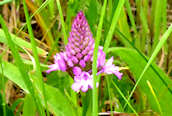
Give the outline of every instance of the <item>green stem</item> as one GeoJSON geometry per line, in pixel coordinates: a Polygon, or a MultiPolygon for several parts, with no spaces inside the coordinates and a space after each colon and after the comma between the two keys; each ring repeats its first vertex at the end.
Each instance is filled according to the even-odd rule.
{"type": "Polygon", "coordinates": [[[131,105],[124,95],[115,83],[115,82],[112,81],[112,83],[120,94],[125,101],[131,109],[136,115],[137,116],[138,116],[137,112],[135,110],[131,105]]]}
{"type": "Polygon", "coordinates": [[[166,32],[164,34],[157,45],[155,49],[147,63],[140,75],[137,81],[130,94],[128,98],[128,102],[129,101],[133,94],[136,88],[143,77],[145,73],[149,67],[152,63],[155,58],[162,47],[168,38],[172,31],[172,25],[170,25],[170,26],[166,32]]]}
{"type": "Polygon", "coordinates": [[[147,84],[156,102],[160,113],[161,115],[162,116],[163,116],[163,112],[162,111],[161,106],[156,95],[152,86],[150,82],[147,80],[147,84]]]}
{"type": "MultiPolygon", "coordinates": [[[[37,14],[41,12],[41,10],[47,6],[51,0],[46,0],[34,13],[30,16],[30,20],[37,14]]],[[[18,35],[24,28],[27,24],[25,23],[19,30],[16,35],[18,35]]]]}
{"type": "Polygon", "coordinates": [[[60,18],[62,26],[62,30],[64,35],[64,41],[65,45],[68,43],[67,36],[66,32],[65,27],[64,19],[61,6],[60,3],[60,1],[58,0],[56,0],[58,9],[59,11],[60,18]]]}
{"type": "Polygon", "coordinates": [[[43,93],[44,100],[45,106],[45,107],[47,111],[46,114],[47,112],[47,116],[49,116],[49,114],[47,102],[47,98],[45,93],[45,89],[42,75],[41,70],[40,63],[37,50],[36,45],[36,44],[32,30],[31,24],[28,11],[25,1],[26,0],[23,0],[24,9],[26,20],[27,25],[31,41],[32,49],[34,58],[36,65],[36,72],[39,78],[39,82],[40,81],[43,93]]]}
{"type": "Polygon", "coordinates": [[[53,53],[55,49],[57,46],[56,46],[58,42],[59,38],[60,37],[57,37],[51,49],[48,54],[48,55],[45,60],[44,63],[45,65],[47,63],[50,57],[53,53]]]}
{"type": "Polygon", "coordinates": [[[98,55],[97,55],[98,53],[98,49],[101,36],[102,30],[103,21],[105,13],[106,8],[107,0],[105,0],[101,11],[102,11],[98,27],[96,35],[95,45],[94,49],[93,58],[92,70],[93,74],[93,97],[92,95],[93,99],[93,116],[97,116],[98,114],[98,104],[97,89],[96,85],[97,81],[97,59],[98,55]]]}
{"type": "Polygon", "coordinates": [[[3,73],[4,75],[3,71],[2,60],[2,56],[0,56],[1,69],[2,75],[1,79],[2,87],[2,100],[3,112],[3,116],[7,116],[6,113],[6,102],[5,97],[6,99],[5,94],[5,82],[4,77],[3,73]]]}
{"type": "Polygon", "coordinates": [[[129,18],[130,19],[133,30],[134,30],[135,36],[137,35],[137,31],[136,26],[132,12],[131,7],[129,1],[130,0],[126,0],[125,4],[129,18]]]}
{"type": "Polygon", "coordinates": [[[110,82],[108,77],[106,77],[107,85],[108,89],[107,87],[109,95],[110,106],[111,116],[113,116],[112,101],[112,99],[110,91],[110,82]]]}
{"type": "Polygon", "coordinates": [[[24,64],[19,54],[18,50],[15,45],[11,38],[11,35],[9,34],[7,26],[6,26],[4,21],[1,15],[0,16],[0,22],[5,34],[6,38],[8,42],[9,47],[15,60],[15,62],[19,70],[21,75],[22,75],[22,78],[25,84],[29,91],[29,92],[32,96],[34,100],[40,114],[41,116],[42,112],[40,102],[38,99],[35,98],[37,98],[34,91],[34,88],[30,79],[27,73],[24,68],[23,69],[24,64]]]}
{"type": "Polygon", "coordinates": [[[112,23],[110,27],[109,31],[107,35],[104,47],[104,52],[106,53],[110,44],[110,43],[112,39],[113,34],[118,20],[120,15],[121,10],[125,2],[125,0],[120,0],[117,7],[115,12],[113,16],[112,23]]]}
{"type": "Polygon", "coordinates": [[[4,1],[0,1],[0,6],[6,4],[10,2],[12,2],[12,0],[2,0],[4,1]]]}

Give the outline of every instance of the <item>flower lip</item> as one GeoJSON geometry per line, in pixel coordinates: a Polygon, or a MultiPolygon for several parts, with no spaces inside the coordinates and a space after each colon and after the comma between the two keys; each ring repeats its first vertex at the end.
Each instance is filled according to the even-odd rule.
{"type": "Polygon", "coordinates": [[[72,85],[72,89],[77,92],[80,90],[84,92],[88,91],[89,88],[93,88],[93,80],[92,75],[91,75],[87,72],[83,72],[79,75],[74,77],[74,83],[72,85]]]}

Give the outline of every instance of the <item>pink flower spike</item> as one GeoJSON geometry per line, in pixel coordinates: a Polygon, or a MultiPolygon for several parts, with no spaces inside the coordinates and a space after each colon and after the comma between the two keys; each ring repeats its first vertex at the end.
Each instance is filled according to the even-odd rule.
{"type": "MultiPolygon", "coordinates": [[[[73,22],[71,27],[71,31],[69,34],[68,41],[67,45],[64,46],[64,51],[59,53],[54,56],[54,63],[48,67],[50,68],[45,72],[49,73],[52,71],[56,71],[58,70],[66,72],[74,79],[74,83],[72,85],[72,89],[77,92],[81,91],[84,92],[88,91],[88,89],[92,89],[93,87],[92,65],[93,61],[93,55],[95,43],[93,36],[88,23],[84,14],[81,10],[75,18],[73,22]]],[[[104,74],[109,75],[107,74],[112,74],[116,75],[118,79],[122,79],[122,74],[119,69],[119,67],[114,65],[113,62],[114,60],[112,56],[111,58],[106,60],[106,55],[103,51],[103,47],[99,46],[98,50],[97,67],[97,75],[104,74]]],[[[98,87],[98,81],[95,86],[98,87]]]]}

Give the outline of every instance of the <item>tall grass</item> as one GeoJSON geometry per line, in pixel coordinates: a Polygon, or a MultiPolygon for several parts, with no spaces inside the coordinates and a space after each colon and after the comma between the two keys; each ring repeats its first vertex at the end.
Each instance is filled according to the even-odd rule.
{"type": "Polygon", "coordinates": [[[151,93],[152,91],[152,95],[153,95],[158,107],[160,114],[163,115],[161,107],[157,97],[152,86],[151,87],[151,83],[148,81],[147,80],[148,87],[149,86],[151,93]]]}
{"type": "Polygon", "coordinates": [[[65,26],[63,15],[62,10],[60,3],[60,1],[58,0],[56,0],[57,6],[59,11],[60,19],[62,26],[62,28],[64,39],[65,46],[67,44],[68,40],[67,41],[67,36],[65,26]]]}
{"type": "Polygon", "coordinates": [[[44,116],[43,113],[44,115],[44,112],[40,103],[39,99],[36,98],[38,97],[36,97],[32,83],[27,73],[24,69],[24,67],[23,69],[24,64],[19,54],[18,50],[15,45],[11,38],[10,34],[9,34],[7,26],[6,26],[4,21],[1,15],[0,14],[0,19],[1,25],[3,29],[6,36],[6,38],[8,42],[9,47],[11,50],[13,56],[15,60],[17,66],[22,76],[23,80],[25,83],[25,84],[33,98],[38,109],[39,113],[44,116]]]}
{"type": "MultiPolygon", "coordinates": [[[[152,0],[151,5],[149,0],[137,0],[133,2],[128,0],[108,0],[101,1],[97,0],[71,0],[67,1],[53,0],[47,0],[43,2],[43,0],[29,1],[23,0],[24,13],[26,21],[26,23],[21,22],[22,26],[16,34],[18,36],[24,29],[27,26],[30,42],[25,41],[27,44],[20,45],[22,38],[11,36],[2,16],[0,14],[0,21],[3,30],[0,34],[0,42],[7,43],[15,61],[15,65],[19,71],[22,77],[21,83],[13,80],[6,75],[2,57],[6,50],[0,55],[0,68],[2,87],[3,115],[7,116],[7,104],[5,100],[5,77],[15,82],[24,90],[29,90],[24,100],[19,100],[20,102],[24,102],[26,105],[19,108],[27,113],[26,109],[30,106],[28,101],[30,96],[32,97],[40,116],[61,115],[84,115],[82,116],[90,115],[97,116],[98,112],[105,111],[107,106],[106,101],[108,101],[111,116],[116,114],[115,113],[114,109],[120,109],[121,113],[128,114],[128,112],[132,112],[137,116],[141,114],[140,112],[150,109],[163,115],[169,115],[171,109],[167,107],[172,105],[170,102],[166,101],[162,104],[162,98],[170,99],[172,92],[171,86],[172,82],[165,74],[165,71],[168,70],[171,76],[170,70],[166,68],[171,67],[169,57],[167,55],[171,47],[170,40],[167,44],[167,39],[169,38],[172,31],[172,26],[171,24],[167,31],[167,0],[152,0]],[[74,93],[70,87],[73,82],[72,78],[69,80],[63,72],[54,72],[49,75],[46,75],[46,84],[43,80],[42,72],[47,69],[47,61],[49,64],[52,60],[51,56],[58,51],[56,46],[62,50],[64,44],[60,45],[62,41],[66,45],[68,41],[67,34],[69,28],[72,20],[80,10],[83,10],[90,25],[94,35],[96,35],[93,56],[92,70],[93,74],[93,88],[91,95],[89,90],[88,93],[74,93]],[[119,56],[120,60],[115,56],[115,64],[122,66],[128,66],[128,70],[122,70],[124,75],[122,80],[118,81],[107,76],[105,76],[105,82],[99,83],[99,88],[96,87],[96,83],[100,82],[100,78],[97,74],[97,67],[98,51],[100,45],[104,45],[104,51],[108,57],[114,54],[119,56]],[[41,44],[46,44],[47,48],[38,48],[42,45],[37,45],[33,32],[35,28],[31,23],[38,25],[41,28],[43,37],[39,40],[41,44]],[[27,52],[29,55],[33,54],[33,58],[32,62],[21,57],[20,53],[24,54],[25,47],[31,49],[31,53],[27,52]],[[157,67],[155,63],[159,60],[158,53],[161,55],[162,62],[160,66],[164,68],[164,72],[157,67]],[[34,85],[34,79],[31,79],[32,76],[37,77],[41,90],[34,85]],[[30,69],[30,65],[33,66],[33,73],[29,73],[22,67],[26,66],[30,69]],[[132,57],[140,60],[140,67],[136,64],[131,64],[133,61],[132,57]],[[148,76],[150,73],[156,76],[157,87],[153,80],[154,78],[148,76]],[[133,3],[136,7],[134,11],[137,14],[133,14],[133,3]],[[49,51],[48,56],[43,55],[48,49],[49,51]],[[21,87],[23,81],[27,88],[21,87]],[[156,88],[162,86],[164,90],[156,88]],[[160,96],[165,90],[166,94],[160,96]],[[33,13],[29,14],[28,9],[33,13]],[[162,53],[158,52],[163,48],[162,53]],[[105,37],[105,42],[101,39],[105,37]],[[77,111],[73,114],[73,109],[77,111]],[[2,39],[6,38],[7,42],[2,39]],[[117,46],[122,46],[122,48],[116,47],[117,46]],[[59,16],[55,14],[59,12],[59,16]],[[117,103],[114,99],[118,99],[117,103]],[[136,99],[136,103],[132,101],[136,99]],[[4,31],[5,35],[2,34],[4,31]],[[37,90],[39,91],[37,95],[37,90]],[[136,97],[133,94],[135,93],[136,97]]],[[[0,5],[10,4],[11,0],[0,1],[0,5]]],[[[13,112],[16,107],[17,107],[18,101],[12,105],[13,112]]]]}
{"type": "Polygon", "coordinates": [[[5,77],[3,72],[2,59],[3,56],[6,51],[6,49],[4,52],[0,54],[0,65],[2,74],[1,78],[1,82],[2,94],[2,100],[3,112],[3,116],[6,116],[6,101],[5,88],[5,77]]]}
{"type": "Polygon", "coordinates": [[[44,85],[42,73],[41,73],[42,71],[41,70],[40,63],[37,50],[35,41],[34,36],[32,30],[30,19],[27,7],[25,1],[26,0],[23,0],[24,9],[26,20],[27,25],[31,41],[32,49],[35,62],[36,68],[35,72],[39,79],[40,84],[41,83],[43,95],[44,98],[43,98],[45,105],[47,116],[49,116],[48,106],[47,104],[47,100],[46,93],[44,85]]]}
{"type": "Polygon", "coordinates": [[[106,38],[104,46],[104,52],[106,53],[108,49],[108,48],[110,45],[114,31],[116,27],[117,22],[120,14],[121,10],[122,9],[125,2],[125,0],[120,0],[116,9],[113,16],[112,23],[110,27],[109,31],[106,38]]]}
{"type": "Polygon", "coordinates": [[[155,49],[150,58],[148,61],[148,62],[140,75],[137,81],[130,94],[128,98],[128,102],[129,101],[135,90],[137,86],[143,77],[145,72],[146,72],[149,67],[155,58],[162,47],[167,40],[172,31],[172,25],[170,25],[170,27],[168,29],[163,35],[155,49]]]}
{"type": "Polygon", "coordinates": [[[93,62],[92,66],[93,78],[93,116],[97,116],[98,114],[98,104],[97,89],[96,85],[97,81],[97,76],[98,78],[97,73],[97,62],[98,54],[99,44],[101,37],[102,29],[103,21],[106,9],[107,1],[108,0],[105,0],[101,11],[101,14],[97,30],[96,38],[95,43],[93,55],[93,62]]]}

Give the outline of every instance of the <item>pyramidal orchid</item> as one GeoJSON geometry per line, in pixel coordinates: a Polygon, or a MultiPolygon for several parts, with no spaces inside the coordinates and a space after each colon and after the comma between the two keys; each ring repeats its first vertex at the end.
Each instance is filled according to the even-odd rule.
{"type": "MultiPolygon", "coordinates": [[[[88,91],[88,89],[92,89],[93,87],[93,83],[92,66],[93,58],[94,44],[94,40],[87,21],[82,11],[80,11],[77,15],[73,22],[72,27],[69,38],[68,39],[68,43],[65,47],[65,48],[64,52],[57,53],[54,57],[54,64],[50,65],[48,70],[45,72],[50,73],[51,71],[55,71],[59,70],[65,72],[67,72],[73,77],[74,81],[73,86],[72,84],[72,89],[77,92],[80,90],[84,92],[88,91]]],[[[103,51],[103,47],[99,45],[97,64],[97,68],[98,72],[97,75],[102,74],[113,74],[117,76],[119,80],[120,79],[122,78],[122,73],[119,72],[119,67],[114,65],[113,62],[113,57],[112,57],[106,61],[106,55],[103,51]]],[[[97,85],[98,87],[98,82],[97,85]]]]}

